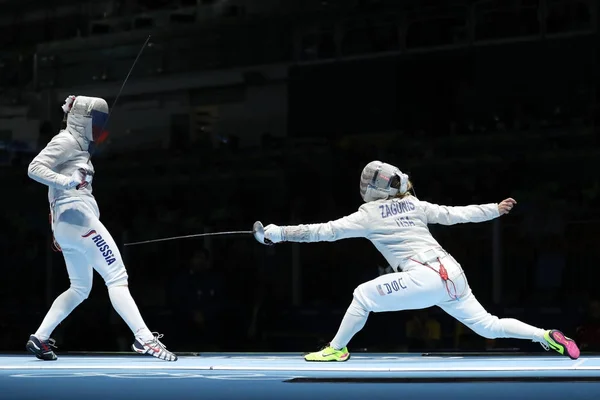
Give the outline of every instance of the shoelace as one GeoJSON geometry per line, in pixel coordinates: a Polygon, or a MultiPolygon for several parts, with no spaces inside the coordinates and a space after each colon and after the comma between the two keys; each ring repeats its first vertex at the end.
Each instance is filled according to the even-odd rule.
{"type": "Polygon", "coordinates": [[[157,332],[152,332],[154,339],[151,341],[156,343],[159,345],[164,349],[168,348],[158,339],[160,339],[165,336],[163,335],[165,334],[160,334],[157,332]]]}
{"type": "Polygon", "coordinates": [[[42,345],[43,346],[48,346],[48,348],[53,349],[57,349],[56,342],[54,339],[50,338],[46,339],[48,340],[40,340],[40,342],[42,345]]]}
{"type": "Polygon", "coordinates": [[[331,347],[331,343],[328,343],[322,347],[320,351],[321,352],[322,352],[327,349],[331,347]]]}
{"type": "Polygon", "coordinates": [[[159,339],[163,337],[164,335],[157,332],[151,332],[154,336],[153,342],[157,343],[161,348],[161,352],[159,358],[160,358],[164,360],[172,360],[175,356],[172,352],[168,351],[167,348],[159,339]]]}
{"type": "Polygon", "coordinates": [[[550,348],[547,343],[541,342],[540,341],[540,345],[545,349],[543,350],[549,351],[550,349],[550,348]]]}

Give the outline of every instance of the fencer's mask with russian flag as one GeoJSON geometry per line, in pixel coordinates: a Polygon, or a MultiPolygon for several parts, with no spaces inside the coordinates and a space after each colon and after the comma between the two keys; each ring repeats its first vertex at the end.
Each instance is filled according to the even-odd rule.
{"type": "Polygon", "coordinates": [[[88,150],[91,142],[98,144],[102,143],[107,137],[109,133],[104,130],[109,114],[109,108],[107,102],[102,98],[82,96],[69,96],[62,107],[64,112],[67,113],[67,125],[66,129],[78,142],[84,150],[88,150]]]}
{"type": "Polygon", "coordinates": [[[396,196],[398,193],[405,194],[408,190],[408,184],[409,180],[408,175],[404,174],[395,166],[379,161],[372,161],[364,168],[361,174],[360,185],[360,190],[361,196],[365,202],[385,199],[396,196]]]}

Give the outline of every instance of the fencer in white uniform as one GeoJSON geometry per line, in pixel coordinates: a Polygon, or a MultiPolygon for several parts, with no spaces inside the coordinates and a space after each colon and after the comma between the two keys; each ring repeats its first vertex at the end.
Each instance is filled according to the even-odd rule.
{"type": "Polygon", "coordinates": [[[105,281],[112,305],[133,332],[134,337],[133,350],[142,354],[148,354],[166,361],[174,361],[178,358],[158,340],[163,336],[151,332],[146,325],[128,288],[128,276],[119,249],[108,231],[99,219],[100,212],[92,191],[94,168],[90,160],[90,147],[106,137],[107,133],[103,129],[110,113],[106,101],[100,98],[81,96],[69,96],[62,108],[66,115],[66,129],[60,131],[32,161],[28,169],[28,177],[49,187],[48,197],[51,211],[51,225],[55,240],[64,257],[70,281],[70,287],[56,299],[36,332],[28,340],[26,348],[42,360],[57,360],[53,349],[55,341],[50,337],[55,328],[83,301],[89,296],[92,287],[93,271],[96,270],[105,281]]]}
{"type": "Polygon", "coordinates": [[[412,186],[408,176],[392,165],[374,160],[364,168],[361,175],[360,192],[365,203],[355,213],[327,223],[307,224],[288,226],[266,225],[264,235],[265,239],[273,243],[286,242],[308,242],[335,241],[348,238],[367,238],[377,248],[396,272],[384,275],[360,285],[355,289],[352,301],[333,340],[323,350],[305,355],[306,361],[346,361],[350,356],[347,346],[353,336],[363,328],[370,312],[383,312],[420,309],[437,306],[481,336],[488,338],[514,338],[531,340],[539,343],[546,349],[551,348],[574,359],[578,358],[580,353],[575,342],[557,330],[544,330],[510,318],[501,319],[488,313],[473,295],[461,265],[433,238],[427,224],[439,224],[448,225],[489,221],[509,212],[517,202],[510,198],[498,203],[454,207],[437,205],[418,199],[409,192],[412,186]]]}

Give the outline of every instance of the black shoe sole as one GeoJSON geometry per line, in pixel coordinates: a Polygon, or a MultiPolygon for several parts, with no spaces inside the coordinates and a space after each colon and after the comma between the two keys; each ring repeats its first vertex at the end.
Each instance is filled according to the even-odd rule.
{"type": "Polygon", "coordinates": [[[31,352],[34,355],[39,359],[45,361],[54,361],[58,359],[56,355],[54,353],[46,355],[37,351],[34,345],[31,341],[29,341],[26,346],[27,351],[31,352]]]}

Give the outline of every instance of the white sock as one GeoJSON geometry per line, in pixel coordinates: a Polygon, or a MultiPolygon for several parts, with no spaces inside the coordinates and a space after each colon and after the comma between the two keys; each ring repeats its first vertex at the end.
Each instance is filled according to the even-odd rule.
{"type": "Polygon", "coordinates": [[[544,334],[545,330],[538,328],[532,326],[515,319],[509,318],[498,319],[501,325],[504,332],[504,337],[510,338],[525,339],[529,339],[535,342],[541,343],[545,343],[544,334]]]}
{"type": "Polygon", "coordinates": [[[130,293],[128,286],[115,286],[108,289],[110,299],[114,308],[121,317],[126,323],[135,336],[145,342],[152,340],[154,337],[144,322],[136,304],[130,293]]]}
{"type": "Polygon", "coordinates": [[[347,345],[355,334],[359,332],[364,326],[368,317],[368,313],[355,298],[354,298],[346,312],[336,335],[329,345],[333,348],[339,350],[347,346],[347,345]]]}
{"type": "Polygon", "coordinates": [[[83,296],[71,288],[68,289],[56,298],[37,331],[33,334],[40,340],[48,340],[50,336],[55,329],[83,300],[83,296]]]}

